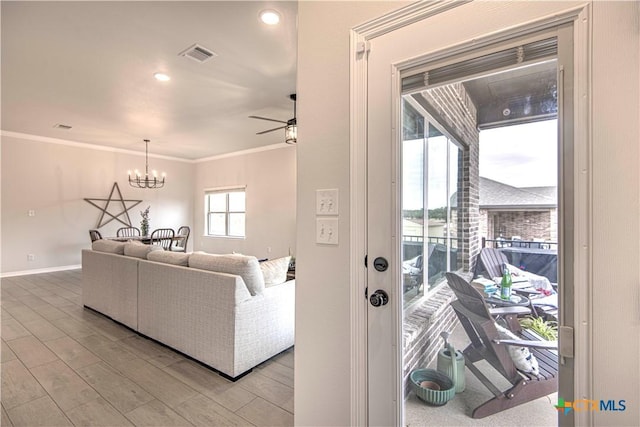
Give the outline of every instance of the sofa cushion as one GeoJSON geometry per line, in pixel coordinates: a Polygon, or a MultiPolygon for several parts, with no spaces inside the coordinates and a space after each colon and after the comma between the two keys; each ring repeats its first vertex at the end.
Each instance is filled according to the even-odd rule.
{"type": "Polygon", "coordinates": [[[188,263],[190,254],[177,252],[166,251],[162,250],[163,251],[153,251],[148,253],[147,258],[148,260],[158,262],[176,265],[184,266],[188,266],[188,263]]]}
{"type": "Polygon", "coordinates": [[[92,242],[92,249],[95,251],[104,252],[123,255],[124,251],[125,243],[106,239],[100,239],[92,242]]]}
{"type": "Polygon", "coordinates": [[[263,275],[256,257],[236,254],[230,255],[217,255],[202,253],[192,253],[189,257],[189,267],[218,272],[238,275],[241,276],[252,296],[260,294],[264,291],[265,285],[263,275]]]}
{"type": "Polygon", "coordinates": [[[147,245],[140,242],[131,241],[125,243],[124,248],[124,255],[143,259],[147,259],[148,254],[154,251],[163,250],[162,246],[154,245],[147,245]]]}
{"type": "Polygon", "coordinates": [[[260,263],[260,267],[262,271],[266,288],[267,287],[283,283],[286,281],[288,269],[291,257],[289,256],[271,260],[267,260],[260,263]]]}

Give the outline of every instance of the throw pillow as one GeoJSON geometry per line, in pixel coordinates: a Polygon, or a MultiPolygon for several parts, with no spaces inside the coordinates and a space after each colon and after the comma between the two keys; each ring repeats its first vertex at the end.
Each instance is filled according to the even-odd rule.
{"type": "Polygon", "coordinates": [[[138,258],[143,259],[147,259],[149,253],[155,251],[163,250],[162,246],[154,245],[146,245],[139,242],[127,242],[124,246],[124,255],[138,258]]]}
{"type": "Polygon", "coordinates": [[[287,273],[291,257],[289,256],[265,261],[260,263],[260,267],[264,278],[265,286],[267,287],[283,283],[286,281],[287,273]]]}
{"type": "MultiPolygon", "coordinates": [[[[539,377],[539,365],[537,360],[527,347],[512,345],[507,345],[507,350],[517,369],[523,372],[533,374],[539,377]]],[[[501,339],[518,340],[522,339],[512,332],[497,323],[495,323],[496,328],[501,339]]]]}
{"type": "Polygon", "coordinates": [[[100,239],[92,242],[92,249],[95,251],[110,253],[123,255],[124,251],[125,243],[106,239],[100,239]]]}
{"type": "Polygon", "coordinates": [[[265,286],[264,279],[257,258],[253,256],[235,255],[217,255],[201,253],[194,253],[189,256],[189,267],[217,272],[240,275],[252,296],[258,295],[263,293],[265,286]]]}
{"type": "Polygon", "coordinates": [[[188,266],[189,254],[185,253],[174,252],[164,251],[154,251],[147,254],[147,259],[151,261],[183,266],[188,266]]]}

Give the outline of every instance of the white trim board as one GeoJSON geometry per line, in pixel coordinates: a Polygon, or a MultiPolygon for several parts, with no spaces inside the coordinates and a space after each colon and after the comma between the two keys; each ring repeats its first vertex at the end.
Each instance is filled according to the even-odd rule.
{"type": "Polygon", "coordinates": [[[0,273],[0,278],[12,277],[28,275],[47,273],[63,271],[81,269],[82,266],[79,264],[77,265],[73,265],[54,267],[43,268],[37,269],[17,271],[10,272],[0,273]]]}

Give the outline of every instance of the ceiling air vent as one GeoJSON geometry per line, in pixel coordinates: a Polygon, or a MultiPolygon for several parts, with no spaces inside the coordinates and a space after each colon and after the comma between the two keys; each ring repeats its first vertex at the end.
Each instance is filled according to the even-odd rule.
{"type": "Polygon", "coordinates": [[[69,130],[73,127],[72,126],[58,123],[53,126],[53,127],[57,129],[68,130],[69,130]]]}
{"type": "Polygon", "coordinates": [[[200,63],[205,62],[214,57],[218,55],[209,49],[197,44],[195,44],[180,53],[179,56],[183,56],[191,59],[200,63]]]}

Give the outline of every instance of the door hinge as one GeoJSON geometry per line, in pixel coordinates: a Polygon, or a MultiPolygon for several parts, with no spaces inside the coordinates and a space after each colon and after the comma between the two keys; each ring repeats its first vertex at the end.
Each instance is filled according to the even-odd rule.
{"type": "Polygon", "coordinates": [[[365,255],[364,261],[364,265],[366,269],[368,266],[368,255],[365,255]]]}
{"type": "Polygon", "coordinates": [[[365,300],[368,300],[368,288],[369,287],[365,288],[365,300]]]}
{"type": "Polygon", "coordinates": [[[574,328],[567,326],[560,326],[558,329],[558,352],[560,356],[568,358],[574,358],[574,328]]]}
{"type": "Polygon", "coordinates": [[[363,41],[361,42],[357,42],[356,47],[356,57],[358,57],[362,56],[366,53],[369,53],[371,49],[371,45],[369,41],[363,41]]]}

